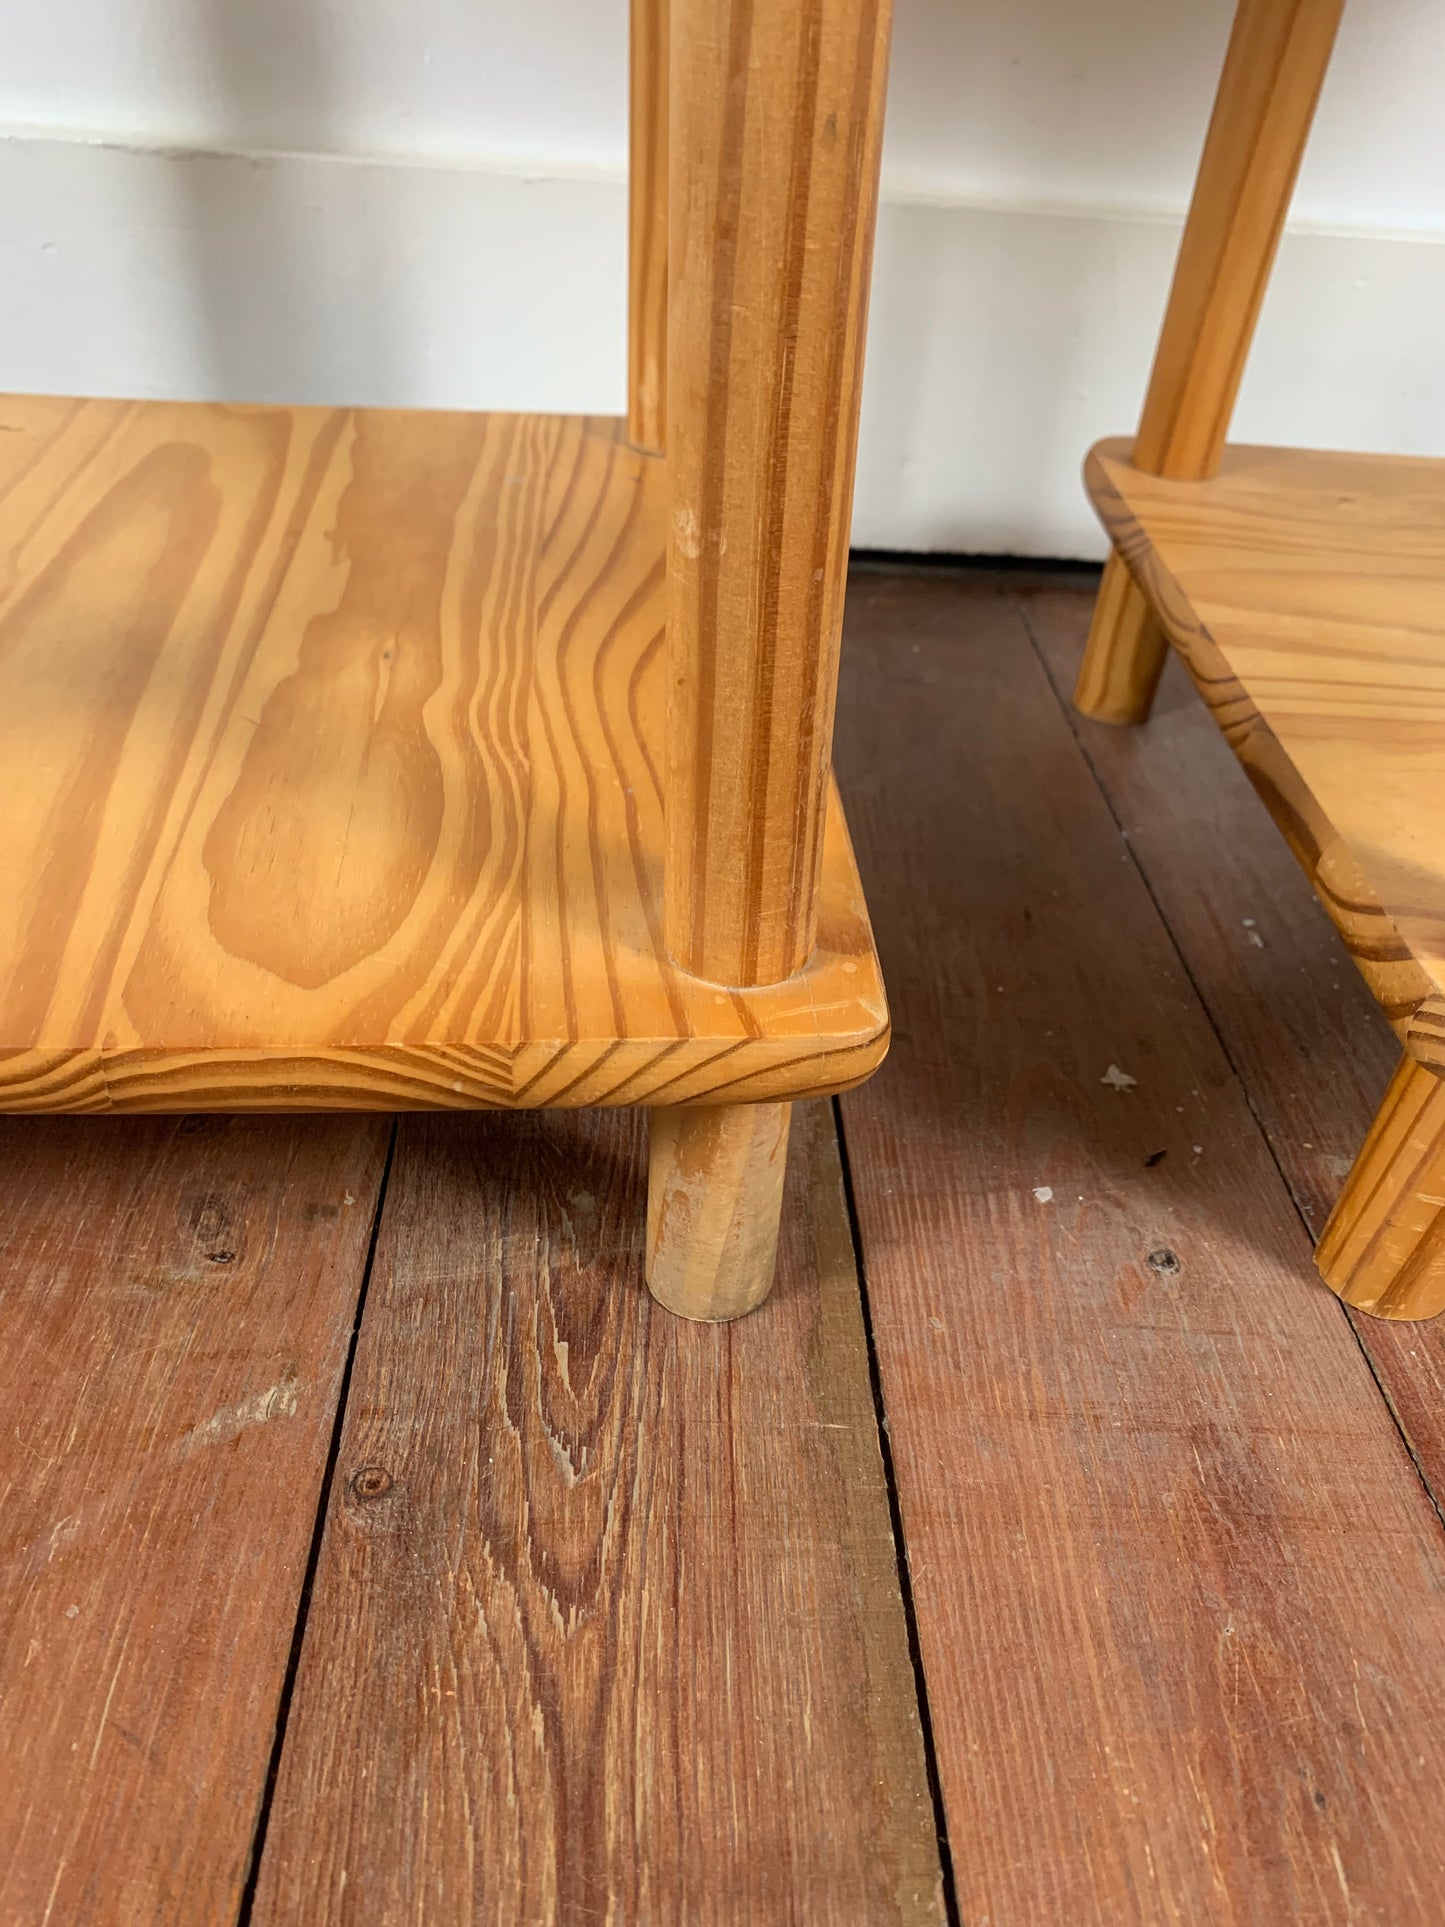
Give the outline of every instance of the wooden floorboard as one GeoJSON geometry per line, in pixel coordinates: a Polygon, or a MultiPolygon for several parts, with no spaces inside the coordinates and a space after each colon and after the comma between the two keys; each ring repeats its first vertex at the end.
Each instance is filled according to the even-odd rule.
{"type": "Polygon", "coordinates": [[[388,1139],[386,1119],[157,1119],[122,1123],[86,1118],[0,1124],[0,1414],[0,1920],[8,1927],[202,1927],[235,1919],[262,1794],[388,1139]]]}
{"type": "MultiPolygon", "coordinates": [[[[1400,1054],[1398,1044],[1293,858],[1178,662],[1171,658],[1149,726],[1122,731],[1075,716],[1073,725],[1190,970],[1307,1224],[1317,1237],[1400,1054]]],[[[1352,1312],[1357,1333],[1393,1403],[1437,1499],[1445,1500],[1445,1319],[1401,1326],[1352,1312]]],[[[1082,654],[1091,604],[1090,586],[1031,590],[1022,597],[1025,617],[1062,700],[1067,698],[1082,654]]]]}
{"type": "Polygon", "coordinates": [[[1313,1280],[1306,1236],[1249,1106],[1037,660],[1012,597],[978,576],[886,578],[860,574],[850,600],[837,758],[895,1012],[894,1054],[875,1080],[842,1102],[961,1919],[1003,1927],[1137,1923],[1438,1922],[1445,1908],[1445,1796],[1430,1768],[1445,1709],[1445,1535],[1338,1304],[1313,1280]]]}
{"type": "Polygon", "coordinates": [[[403,1120],[357,1354],[341,1450],[259,1881],[252,1927],[624,1923],[631,1927],[936,1922],[940,1879],[853,1260],[829,1110],[799,1107],[778,1285],[764,1310],[731,1327],[693,1326],[653,1310],[642,1286],[641,1121],[633,1114],[403,1120]]]}
{"type": "MultiPolygon", "coordinates": [[[[1389,1406],[1437,1493],[1445,1488],[1445,1328],[1347,1319],[1314,1280],[1307,1253],[1394,1060],[1390,1036],[1203,708],[1171,670],[1152,726],[1129,733],[1078,723],[1063,706],[1087,620],[1089,583],[860,571],[852,590],[838,758],[895,1010],[893,1058],[842,1105],[960,1921],[998,1927],[1306,1922],[1424,1927],[1445,1917],[1445,1799],[1430,1768],[1445,1706],[1445,1535],[1389,1406]]],[[[937,1923],[945,1911],[851,1241],[828,1110],[799,1111],[779,1287],[762,1314],[720,1330],[659,1315],[641,1290],[642,1122],[630,1114],[403,1119],[249,1927],[525,1927],[937,1923]]],[[[237,1920],[388,1142],[385,1119],[77,1119],[0,1125],[0,1927],[222,1927],[237,1920]]]]}

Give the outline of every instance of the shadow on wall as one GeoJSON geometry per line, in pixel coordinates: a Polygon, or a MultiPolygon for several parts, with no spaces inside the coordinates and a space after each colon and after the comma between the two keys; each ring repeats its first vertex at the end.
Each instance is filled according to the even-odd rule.
{"type": "MultiPolygon", "coordinates": [[[[190,0],[199,34],[196,54],[210,92],[206,149],[128,159],[131,169],[119,240],[129,270],[143,252],[134,239],[161,194],[175,229],[174,270],[185,311],[177,313],[174,281],[163,304],[179,357],[172,367],[101,384],[113,389],[225,399],[386,406],[536,409],[615,414],[625,409],[625,191],[616,179],[494,170],[451,155],[432,160],[349,152],[357,106],[334,79],[355,65],[346,8],[318,0],[190,0]]],[[[609,28],[622,46],[626,10],[613,0],[609,28]]],[[[540,63],[547,52],[534,25],[526,34],[528,56],[540,63]]],[[[153,339],[132,359],[154,363],[153,339]]]]}
{"type": "MultiPolygon", "coordinates": [[[[1164,14],[1147,0],[1028,0],[1011,11],[986,0],[900,0],[865,384],[854,538],[857,547],[1099,559],[1105,550],[1078,481],[1083,454],[1102,435],[1131,433],[1139,411],[1233,9],[1229,0],[1164,14]]],[[[1379,148],[1402,166],[1400,210],[1445,209],[1445,177],[1424,183],[1396,148],[1387,100],[1411,79],[1401,55],[1418,0],[1381,0],[1378,8],[1350,10],[1297,198],[1301,211],[1332,226],[1286,236],[1242,389],[1234,427],[1237,440],[1438,455],[1445,446],[1445,407],[1428,323],[1445,311],[1445,252],[1434,235],[1397,234],[1358,218],[1332,127],[1380,126],[1379,148]]]]}
{"type": "Polygon", "coordinates": [[[1002,200],[1014,205],[1169,206],[1177,203],[1194,165],[1209,98],[1228,34],[1235,0],[1191,0],[1189,5],[1161,7],[1156,0],[897,0],[884,169],[902,185],[984,202],[1002,200]]]}
{"type": "Polygon", "coordinates": [[[1119,395],[1140,392],[1173,256],[1174,229],[986,209],[885,204],[880,216],[862,416],[853,542],[859,547],[1084,557],[1102,556],[1103,544],[1084,505],[1078,474],[1084,451],[1094,438],[1129,427],[1119,419],[1119,395]]]}
{"type": "MultiPolygon", "coordinates": [[[[0,110],[20,131],[0,144],[0,356],[6,385],[31,391],[617,413],[624,406],[626,205],[621,179],[598,165],[620,155],[627,0],[232,0],[71,0],[66,8],[14,8],[0,16],[0,110]],[[157,151],[161,138],[236,151],[157,151]],[[75,129],[121,130],[104,145],[75,129]]],[[[899,0],[855,525],[860,546],[1091,557],[1102,549],[1077,476],[1088,443],[1135,422],[1231,11],[1231,0],[1162,8],[1153,0],[899,0]]],[[[1375,0],[1350,6],[1302,187],[1301,213],[1326,227],[1287,239],[1240,402],[1239,438],[1439,454],[1445,442],[1435,323],[1445,308],[1445,146],[1429,137],[1445,58],[1445,11],[1436,0],[1375,0]]]]}
{"type": "MultiPolygon", "coordinates": [[[[900,181],[980,202],[1157,214],[1178,212],[1193,172],[1234,9],[1234,0],[1197,0],[1162,7],[1157,0],[897,0],[886,165],[900,181]]],[[[1299,189],[1298,212],[1307,223],[1438,236],[1445,225],[1445,156],[1435,132],[1445,56],[1445,13],[1434,0],[1346,0],[1338,44],[1299,189]]]]}
{"type": "Polygon", "coordinates": [[[377,198],[365,196],[365,169],[324,158],[339,143],[328,83],[326,24],[314,0],[194,0],[219,150],[190,156],[170,172],[183,203],[176,211],[193,286],[196,368],[207,393],[265,401],[340,401],[401,396],[409,386],[402,359],[405,332],[393,308],[400,286],[401,237],[378,220],[377,198]],[[284,145],[286,127],[298,109],[304,117],[310,157],[279,159],[255,151],[259,136],[284,145]]]}

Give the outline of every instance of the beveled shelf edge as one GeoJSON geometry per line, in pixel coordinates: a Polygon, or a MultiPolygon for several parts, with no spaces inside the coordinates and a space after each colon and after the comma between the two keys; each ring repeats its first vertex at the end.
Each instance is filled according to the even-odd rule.
{"type": "MultiPolygon", "coordinates": [[[[1088,495],[1111,541],[1252,784],[1274,820],[1338,932],[1365,983],[1412,1059],[1445,1076],[1445,999],[1419,964],[1371,889],[1352,853],[1329,821],[1256,708],[1127,501],[1115,472],[1129,467],[1133,438],[1110,436],[1092,446],[1082,471],[1088,495]]],[[[1197,495],[1208,483],[1179,484],[1197,495]]],[[[1150,475],[1151,489],[1169,485],[1150,475]]]]}
{"type": "Polygon", "coordinates": [[[403,1045],[314,1051],[217,1050],[15,1051],[0,1052],[0,1114],[372,1111],[581,1108],[595,1106],[703,1105],[821,1097],[851,1088],[867,1079],[886,1055],[891,1031],[886,1016],[874,1035],[816,1049],[777,1040],[572,1043],[526,1046],[510,1064],[499,1051],[464,1052],[403,1045]]]}
{"type": "Polygon", "coordinates": [[[712,1047],[705,1060],[680,1063],[678,1044],[561,1045],[545,1067],[545,1084],[518,1088],[453,1051],[439,1064],[421,1047],[394,1046],[326,1052],[248,1051],[144,1051],[5,1054],[0,1060],[0,1114],[130,1114],[135,1113],[507,1110],[742,1103],[828,1096],[865,1082],[886,1055],[889,1038],[887,1023],[871,1041],[831,1050],[783,1056],[775,1043],[712,1047]]]}
{"type": "Polygon", "coordinates": [[[825,908],[843,949],[822,949],[795,978],[749,990],[727,989],[728,1001],[749,1016],[759,1035],[559,1039],[468,1045],[410,1043],[262,1048],[115,1046],[0,1046],[0,1115],[271,1112],[528,1110],[620,1106],[695,1106],[806,1099],[839,1093],[866,1081],[888,1053],[891,1023],[876,949],[844,818],[835,796],[834,891],[825,908]],[[797,1028],[768,1033],[781,1005],[797,1028]]]}

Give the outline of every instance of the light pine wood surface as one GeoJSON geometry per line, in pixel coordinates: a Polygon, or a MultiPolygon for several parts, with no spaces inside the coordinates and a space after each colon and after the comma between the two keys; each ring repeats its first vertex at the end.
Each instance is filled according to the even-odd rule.
{"type": "Polygon", "coordinates": [[[1089,640],[1073,695],[1078,710],[1093,719],[1119,725],[1137,723],[1148,717],[1169,644],[1157,617],[1118,554],[1110,550],[1094,603],[1089,640]]]}
{"type": "MultiPolygon", "coordinates": [[[[1216,472],[1339,23],[1343,0],[1239,0],[1131,460],[1139,470],[1176,479],[1205,480],[1216,472]]],[[[1115,724],[1138,723],[1148,715],[1164,659],[1164,641],[1156,616],[1115,555],[1107,566],[1074,699],[1082,713],[1115,724]]]]}
{"type": "Polygon", "coordinates": [[[665,446],[667,350],[667,248],[669,161],[669,0],[631,0],[629,47],[629,179],[628,436],[635,446],[659,455],[665,446]]]}
{"type": "Polygon", "coordinates": [[[670,954],[699,975],[736,984],[783,981],[803,966],[814,948],[848,542],[891,10],[888,0],[776,0],[671,0],[672,181],[669,245],[668,473],[673,498],[670,531],[667,930],[670,954]]]}
{"type": "Polygon", "coordinates": [[[670,1310],[697,1320],[722,1321],[753,1310],[766,1296],[772,1280],[790,1132],[790,1104],[657,1109],[651,1113],[646,1274],[651,1294],[670,1310]]]}
{"type": "Polygon", "coordinates": [[[1445,1081],[1407,1056],[1401,1061],[1318,1243],[1317,1260],[1322,1276],[1347,1303],[1380,1318],[1429,1319],[1445,1308],[1445,1081]]]}
{"type": "Polygon", "coordinates": [[[1137,468],[1176,479],[1205,479],[1217,470],[1242,375],[1336,36],[1344,0],[1239,0],[1133,453],[1137,468]]]}
{"type": "Polygon", "coordinates": [[[869,1072],[886,1048],[886,1010],[846,829],[830,789],[816,951],[789,983],[748,991],[689,977],[669,963],[662,936],[665,468],[627,445],[621,423],[567,418],[207,407],[11,398],[0,407],[0,755],[13,787],[0,824],[0,1109],[407,1108],[749,1100],[840,1088],[869,1072]]]}
{"type": "Polygon", "coordinates": [[[1126,441],[1100,443],[1085,469],[1094,503],[1225,734],[1306,869],[1377,999],[1419,1060],[1445,1066],[1445,1042],[1431,1022],[1445,985],[1445,464],[1405,458],[1231,447],[1214,482],[1182,484],[1144,475],[1132,465],[1126,441]]]}

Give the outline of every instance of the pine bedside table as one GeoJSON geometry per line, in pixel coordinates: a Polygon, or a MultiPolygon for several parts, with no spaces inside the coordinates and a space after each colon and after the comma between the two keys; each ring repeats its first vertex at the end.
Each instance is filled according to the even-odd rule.
{"type": "Polygon", "coordinates": [[[1403,1058],[1317,1247],[1324,1280],[1351,1305],[1388,1318],[1425,1319],[1445,1307],[1445,461],[1224,446],[1228,421],[1341,12],[1342,0],[1240,0],[1138,434],[1093,450],[1086,483],[1113,542],[1075,698],[1083,713],[1129,724],[1147,716],[1168,643],[1173,645],[1303,867],[1403,1044],[1403,1058]]]}
{"type": "Polygon", "coordinates": [[[731,1318],[759,1303],[771,1283],[791,1101],[861,1081],[887,1048],[885,997],[829,760],[887,55],[888,0],[635,0],[629,420],[12,398],[0,405],[0,761],[7,789],[0,829],[0,1110],[35,1112],[638,1105],[652,1106],[647,1279],[661,1303],[692,1318],[731,1318]]]}

